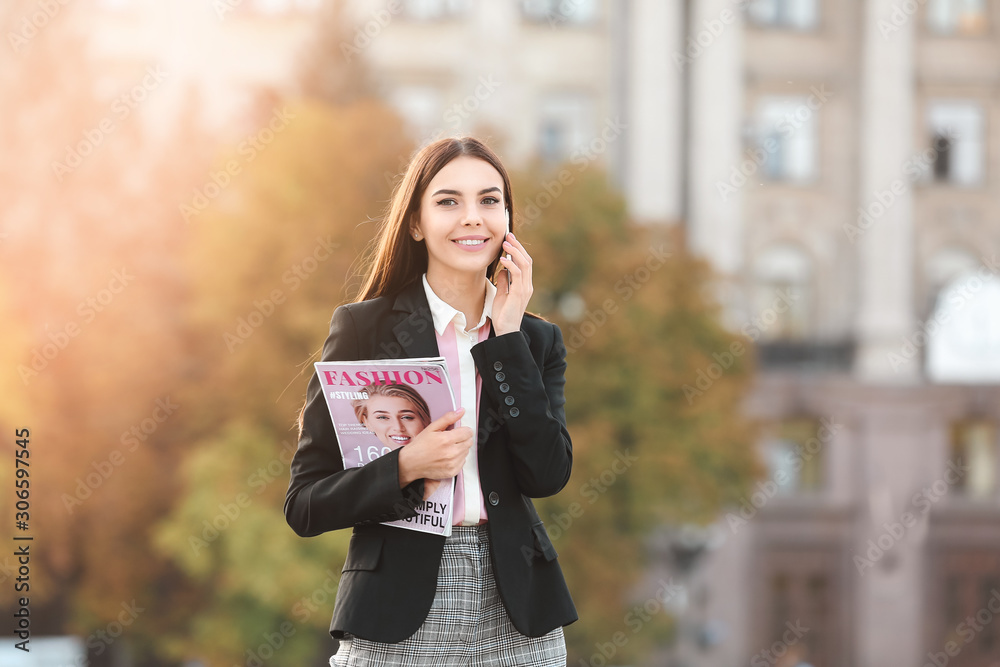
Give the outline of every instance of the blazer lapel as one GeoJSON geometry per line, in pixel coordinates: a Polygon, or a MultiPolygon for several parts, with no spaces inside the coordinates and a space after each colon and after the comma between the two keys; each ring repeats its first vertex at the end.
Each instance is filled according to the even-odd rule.
{"type": "Polygon", "coordinates": [[[401,314],[402,318],[393,328],[396,340],[405,352],[405,357],[433,357],[440,356],[433,324],[433,319],[422,284],[419,280],[412,283],[401,291],[394,301],[393,310],[401,314]]]}

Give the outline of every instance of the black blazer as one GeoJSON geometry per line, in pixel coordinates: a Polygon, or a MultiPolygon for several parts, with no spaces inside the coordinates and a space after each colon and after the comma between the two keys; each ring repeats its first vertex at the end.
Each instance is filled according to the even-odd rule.
{"type": "MultiPolygon", "coordinates": [[[[497,336],[491,326],[490,337],[472,348],[472,357],[483,380],[478,423],[478,462],[491,540],[491,555],[500,596],[515,628],[524,635],[538,637],[578,619],[551,541],[530,499],[554,495],[566,485],[571,473],[572,445],[565,423],[563,390],[566,352],[559,327],[539,318],[525,314],[519,331],[497,336]]],[[[397,449],[360,468],[344,470],[335,431],[315,373],[308,384],[302,431],[290,468],[291,477],[284,506],[285,519],[297,534],[304,537],[349,527],[354,528],[337,595],[330,631],[333,638],[342,639],[345,633],[379,642],[398,642],[412,635],[422,624],[433,601],[444,541],[441,536],[383,525],[379,522],[413,516],[423,494],[423,479],[399,489],[397,449]]],[[[404,288],[396,297],[381,297],[336,308],[322,354],[322,360],[350,360],[439,356],[433,321],[421,280],[404,288]]]]}

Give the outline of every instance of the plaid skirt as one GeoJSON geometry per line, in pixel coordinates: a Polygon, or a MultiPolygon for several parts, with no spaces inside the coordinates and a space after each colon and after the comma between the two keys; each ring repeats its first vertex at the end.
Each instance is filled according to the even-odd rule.
{"type": "Polygon", "coordinates": [[[522,635],[511,624],[498,592],[491,564],[488,525],[452,527],[452,535],[445,540],[435,597],[427,617],[416,633],[399,643],[381,643],[355,637],[342,640],[337,653],[329,659],[332,667],[373,667],[386,665],[450,667],[468,666],[553,667],[566,665],[566,649],[561,626],[541,637],[533,638],[522,635]]]}

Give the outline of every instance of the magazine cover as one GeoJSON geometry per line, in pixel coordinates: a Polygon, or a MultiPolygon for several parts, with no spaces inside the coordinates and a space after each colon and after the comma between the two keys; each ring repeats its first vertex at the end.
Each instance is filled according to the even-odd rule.
{"type": "MultiPolygon", "coordinates": [[[[446,413],[456,409],[444,357],[340,362],[315,362],[315,366],[338,438],[345,469],[362,466],[412,441],[421,430],[446,413]]],[[[425,487],[430,493],[413,518],[382,522],[388,525],[447,536],[451,534],[455,477],[445,480],[426,480],[425,487]]]]}

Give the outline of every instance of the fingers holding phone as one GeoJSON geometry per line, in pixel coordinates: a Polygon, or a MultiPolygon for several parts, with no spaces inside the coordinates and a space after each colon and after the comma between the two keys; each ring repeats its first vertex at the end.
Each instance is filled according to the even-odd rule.
{"type": "MultiPolygon", "coordinates": [[[[502,245],[502,250],[505,254],[499,258],[500,264],[507,275],[507,290],[498,290],[494,302],[493,315],[494,329],[498,335],[518,330],[524,313],[533,292],[531,266],[532,260],[526,249],[512,233],[508,232],[502,245]]],[[[508,230],[510,226],[508,214],[508,230]]]]}

